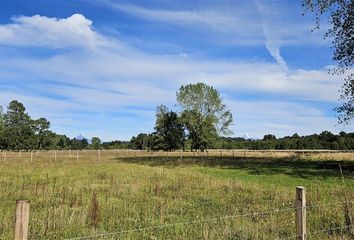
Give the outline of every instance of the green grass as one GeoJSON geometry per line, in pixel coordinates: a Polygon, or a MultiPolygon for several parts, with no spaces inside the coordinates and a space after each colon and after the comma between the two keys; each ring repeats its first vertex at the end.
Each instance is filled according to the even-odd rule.
{"type": "Polygon", "coordinates": [[[328,161],[301,159],[245,159],[241,158],[225,159],[206,159],[202,160],[186,159],[120,159],[103,157],[101,161],[92,160],[96,157],[82,157],[78,162],[74,158],[61,158],[57,162],[44,158],[34,162],[14,160],[0,164],[0,239],[12,239],[15,205],[16,199],[29,199],[31,203],[30,224],[30,239],[64,239],[104,233],[126,231],[118,234],[96,237],[90,239],[275,239],[290,238],[295,235],[294,208],[295,187],[301,185],[307,188],[307,205],[312,207],[308,209],[308,229],[311,234],[309,239],[352,239],[350,228],[340,228],[348,223],[345,217],[353,216],[353,207],[349,205],[350,211],[345,211],[343,202],[347,200],[354,201],[354,161],[328,161]],[[92,194],[96,192],[98,208],[93,209],[92,194]],[[343,184],[338,163],[343,167],[344,179],[343,184]],[[131,231],[124,230],[150,228],[150,229],[131,231]],[[100,216],[95,223],[93,215],[100,216]],[[322,229],[327,231],[314,234],[322,229]],[[326,204],[322,207],[315,207],[326,204]]]}

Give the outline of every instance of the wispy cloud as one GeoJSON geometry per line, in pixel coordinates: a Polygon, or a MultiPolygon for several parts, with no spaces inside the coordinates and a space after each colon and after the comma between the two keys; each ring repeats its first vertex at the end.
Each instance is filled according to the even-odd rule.
{"type": "Polygon", "coordinates": [[[328,74],[325,68],[311,70],[293,69],[286,71],[278,64],[259,61],[244,61],[214,60],[188,56],[150,54],[126,45],[112,44],[108,49],[107,44],[120,43],[120,39],[112,39],[100,33],[93,27],[92,22],[82,15],[75,15],[67,18],[55,19],[41,16],[23,17],[11,24],[0,25],[0,32],[8,34],[0,36],[0,46],[20,46],[19,52],[24,48],[39,47],[56,48],[81,47],[72,51],[61,51],[40,57],[0,55],[0,105],[4,106],[14,98],[24,102],[36,117],[44,116],[52,120],[55,129],[73,136],[81,133],[87,136],[99,135],[107,140],[115,138],[127,139],[141,131],[153,130],[155,107],[162,103],[173,106],[175,99],[175,93],[181,84],[203,82],[215,86],[222,94],[227,104],[232,110],[236,118],[235,132],[250,133],[253,137],[265,133],[265,129],[278,135],[285,134],[286,126],[290,126],[302,133],[311,132],[315,129],[328,129],[332,120],[321,110],[314,107],[304,107],[294,101],[307,101],[311,100],[335,103],[337,97],[335,89],[339,89],[341,83],[328,74]],[[254,100],[250,103],[240,100],[238,95],[246,95],[253,96],[274,96],[285,99],[280,102],[272,101],[254,100]]]}

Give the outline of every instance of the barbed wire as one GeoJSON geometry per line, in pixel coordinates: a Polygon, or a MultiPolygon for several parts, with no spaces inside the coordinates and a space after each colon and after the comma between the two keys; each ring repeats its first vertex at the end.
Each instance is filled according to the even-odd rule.
{"type": "Polygon", "coordinates": [[[205,219],[190,221],[181,222],[175,223],[152,226],[140,228],[131,229],[115,231],[113,232],[108,232],[94,235],[78,237],[64,239],[67,240],[77,240],[94,238],[111,236],[116,235],[127,233],[145,231],[149,230],[165,228],[177,226],[182,225],[198,224],[199,223],[211,222],[221,220],[231,219],[244,217],[248,217],[260,215],[265,215],[273,213],[286,212],[293,210],[297,208],[286,208],[282,209],[278,209],[270,211],[265,211],[252,213],[242,214],[233,215],[218,217],[205,219]]]}

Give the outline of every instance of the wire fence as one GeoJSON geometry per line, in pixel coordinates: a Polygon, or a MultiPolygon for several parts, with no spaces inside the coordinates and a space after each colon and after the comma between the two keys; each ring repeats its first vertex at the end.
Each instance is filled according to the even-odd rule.
{"type": "Polygon", "coordinates": [[[32,162],[50,158],[54,161],[62,159],[67,159],[80,160],[85,158],[97,160],[119,158],[166,158],[164,159],[173,158],[196,158],[200,159],[219,158],[236,158],[244,157],[242,158],[261,157],[277,158],[288,157],[307,157],[312,156],[330,159],[354,160],[354,150],[327,150],[323,149],[315,150],[267,150],[231,149],[212,149],[205,151],[163,151],[136,150],[128,149],[100,150],[102,149],[94,150],[85,150],[38,150],[16,151],[10,151],[0,150],[1,154],[2,162],[8,162],[12,160],[27,160],[32,162]]]}
{"type": "MultiPolygon", "coordinates": [[[[92,235],[74,237],[70,238],[66,238],[65,240],[72,240],[95,239],[103,239],[109,237],[126,234],[127,233],[139,232],[143,232],[163,229],[164,228],[170,228],[178,226],[193,225],[197,224],[214,222],[222,220],[238,219],[242,218],[243,219],[257,216],[258,217],[265,218],[272,214],[295,212],[300,208],[286,208],[282,209],[275,209],[277,210],[259,212],[242,214],[226,216],[214,218],[210,218],[192,221],[188,221],[169,224],[165,224],[161,225],[144,227],[139,228],[118,230],[109,232],[105,232],[92,235]]],[[[310,239],[314,239],[315,236],[325,233],[329,233],[334,231],[339,230],[354,228],[354,223],[349,223],[349,224],[341,226],[324,228],[315,230],[315,229],[308,231],[307,235],[310,239]]],[[[306,206],[306,209],[322,208],[330,206],[338,206],[344,204],[353,204],[354,200],[350,200],[352,201],[347,201],[332,203],[316,205],[306,206]]],[[[275,239],[301,239],[299,235],[292,235],[284,237],[279,237],[271,236],[275,239]]],[[[354,237],[350,235],[352,233],[348,233],[348,237],[354,237]]],[[[340,236],[345,236],[342,231],[340,236]]],[[[334,234],[326,234],[330,236],[334,234]]],[[[276,227],[279,228],[279,223],[276,227]]]]}

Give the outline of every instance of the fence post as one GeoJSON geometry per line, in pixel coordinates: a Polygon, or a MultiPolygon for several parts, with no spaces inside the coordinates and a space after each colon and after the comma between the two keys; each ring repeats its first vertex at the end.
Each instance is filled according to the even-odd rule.
{"type": "Polygon", "coordinates": [[[6,162],[6,151],[4,151],[3,154],[3,161],[6,162]]]}
{"type": "Polygon", "coordinates": [[[32,163],[33,159],[33,151],[31,149],[31,155],[30,160],[32,163]]]}
{"type": "Polygon", "coordinates": [[[76,154],[76,158],[78,162],[79,159],[79,151],[77,149],[76,154]]]}
{"type": "Polygon", "coordinates": [[[304,187],[298,186],[296,188],[295,207],[296,206],[295,222],[296,224],[296,239],[301,240],[306,240],[306,190],[304,187]]]}
{"type": "Polygon", "coordinates": [[[15,240],[27,240],[28,238],[28,234],[29,216],[29,212],[30,204],[28,200],[17,200],[16,204],[15,221],[15,240]]]}

